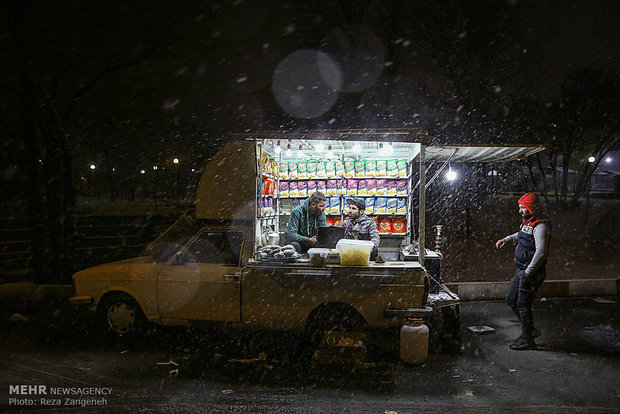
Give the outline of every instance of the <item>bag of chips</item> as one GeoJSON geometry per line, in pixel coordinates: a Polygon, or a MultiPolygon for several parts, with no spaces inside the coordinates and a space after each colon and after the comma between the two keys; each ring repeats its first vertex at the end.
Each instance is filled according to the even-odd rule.
{"type": "Polygon", "coordinates": [[[377,214],[386,214],[387,204],[387,198],[383,197],[377,197],[375,203],[375,208],[374,213],[377,214]]]}
{"type": "Polygon", "coordinates": [[[403,159],[399,159],[397,163],[398,172],[398,176],[401,177],[407,177],[407,160],[403,159]]]}
{"type": "Polygon", "coordinates": [[[376,182],[377,185],[376,192],[377,195],[387,195],[387,180],[385,179],[377,179],[376,182]]]}
{"type": "Polygon", "coordinates": [[[320,180],[318,181],[317,182],[317,191],[318,191],[326,195],[326,181],[324,180],[320,180]]]}
{"type": "Polygon", "coordinates": [[[374,214],[375,212],[375,198],[371,197],[365,199],[366,207],[365,212],[367,215],[374,214]]]}
{"type": "Polygon", "coordinates": [[[402,218],[392,218],[391,221],[392,232],[395,233],[406,233],[406,219],[402,218]]]}
{"type": "Polygon", "coordinates": [[[386,213],[389,214],[396,214],[398,205],[398,199],[396,198],[388,198],[387,203],[386,213]]]}
{"type": "Polygon", "coordinates": [[[357,194],[361,196],[365,196],[368,195],[367,192],[367,180],[359,180],[358,183],[358,189],[357,194]]]}
{"type": "Polygon", "coordinates": [[[307,195],[310,195],[317,191],[317,181],[315,180],[309,180],[307,183],[307,195]]]}
{"type": "Polygon", "coordinates": [[[375,177],[376,173],[376,160],[366,160],[365,165],[365,173],[367,177],[375,177]]]}
{"type": "Polygon", "coordinates": [[[295,162],[289,162],[288,165],[288,178],[293,179],[294,179],[298,178],[298,174],[297,163],[295,162]]]}
{"type": "Polygon", "coordinates": [[[399,173],[398,172],[398,166],[397,161],[398,160],[394,159],[392,160],[388,160],[387,163],[387,176],[390,177],[398,177],[399,173]]]}
{"type": "Polygon", "coordinates": [[[407,198],[399,198],[398,201],[397,214],[406,214],[407,210],[407,198]]]}
{"type": "Polygon", "coordinates": [[[318,160],[316,164],[316,177],[320,178],[324,178],[326,175],[326,165],[325,161],[321,160],[318,160]]]}
{"type": "Polygon", "coordinates": [[[289,197],[298,197],[299,195],[298,186],[298,182],[292,181],[290,182],[289,183],[289,197]]]}
{"type": "Polygon", "coordinates": [[[377,160],[376,163],[376,177],[385,177],[386,175],[386,161],[384,160],[377,160]]]}
{"type": "Polygon", "coordinates": [[[369,196],[373,196],[377,194],[377,183],[376,179],[367,179],[366,182],[367,189],[367,193],[369,196]]]}
{"type": "Polygon", "coordinates": [[[355,165],[354,161],[345,161],[344,164],[344,175],[346,178],[350,178],[354,177],[355,173],[355,165]]]}
{"type": "Polygon", "coordinates": [[[407,196],[407,181],[405,180],[397,180],[396,193],[396,195],[401,196],[407,196]]]}
{"type": "Polygon", "coordinates": [[[297,164],[297,174],[298,178],[308,178],[307,171],[307,165],[306,161],[298,161],[297,164]]]}
{"type": "Polygon", "coordinates": [[[397,195],[397,181],[395,180],[388,180],[387,190],[387,194],[390,195],[397,195]]]}
{"type": "Polygon", "coordinates": [[[346,195],[357,195],[358,189],[358,184],[357,180],[353,179],[348,179],[347,182],[347,190],[346,195]]]}
{"type": "Polygon", "coordinates": [[[335,161],[335,176],[338,177],[344,177],[344,166],[342,162],[338,160],[339,161],[335,161]]]}
{"type": "Polygon", "coordinates": [[[307,163],[307,177],[310,178],[316,178],[316,170],[317,164],[315,160],[309,160],[307,163]]]}
{"type": "Polygon", "coordinates": [[[289,195],[289,182],[287,181],[280,181],[279,186],[279,197],[288,197],[289,195]]]}
{"type": "Polygon", "coordinates": [[[331,177],[335,177],[336,175],[336,166],[334,161],[328,161],[325,163],[326,177],[330,178],[331,177]]]}
{"type": "Polygon", "coordinates": [[[355,177],[364,177],[365,175],[365,162],[363,161],[356,161],[355,164],[355,177]]]}
{"type": "Polygon", "coordinates": [[[307,182],[305,181],[301,181],[299,182],[298,183],[298,195],[301,197],[305,197],[308,195],[307,190],[307,182]]]}
{"type": "Polygon", "coordinates": [[[378,231],[381,233],[391,233],[392,230],[391,221],[389,218],[379,218],[378,223],[378,231]]]}

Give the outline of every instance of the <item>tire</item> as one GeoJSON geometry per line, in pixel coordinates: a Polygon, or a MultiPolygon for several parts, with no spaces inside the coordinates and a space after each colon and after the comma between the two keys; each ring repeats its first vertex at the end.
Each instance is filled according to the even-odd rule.
{"type": "Polygon", "coordinates": [[[309,319],[304,336],[305,338],[302,348],[304,355],[312,359],[315,352],[321,345],[324,333],[328,331],[347,332],[367,332],[367,324],[363,317],[355,310],[345,305],[328,305],[315,309],[309,319]]]}
{"type": "Polygon", "coordinates": [[[121,336],[134,334],[140,331],[143,327],[146,319],[138,303],[130,296],[126,294],[114,294],[105,298],[99,308],[102,321],[107,332],[116,335],[121,336]]]}

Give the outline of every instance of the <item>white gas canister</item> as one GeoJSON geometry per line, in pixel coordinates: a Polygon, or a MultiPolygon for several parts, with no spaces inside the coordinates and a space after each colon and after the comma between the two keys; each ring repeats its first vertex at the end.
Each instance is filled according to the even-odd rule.
{"type": "Polygon", "coordinates": [[[429,329],[424,323],[422,319],[415,318],[411,318],[401,327],[400,334],[400,359],[407,363],[416,364],[420,364],[426,361],[428,357],[429,329]]]}

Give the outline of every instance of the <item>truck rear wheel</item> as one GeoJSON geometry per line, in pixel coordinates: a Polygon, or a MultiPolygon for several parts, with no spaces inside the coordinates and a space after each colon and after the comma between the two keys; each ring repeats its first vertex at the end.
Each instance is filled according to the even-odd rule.
{"type": "Polygon", "coordinates": [[[121,336],[131,334],[137,332],[143,327],[145,320],[144,314],[136,301],[130,295],[118,293],[120,294],[114,294],[105,298],[99,308],[104,325],[109,332],[121,336]]]}

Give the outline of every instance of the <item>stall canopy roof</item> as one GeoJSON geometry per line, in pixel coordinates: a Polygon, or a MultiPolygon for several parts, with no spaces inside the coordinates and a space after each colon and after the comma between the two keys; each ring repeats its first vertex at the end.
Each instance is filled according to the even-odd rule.
{"type": "Polygon", "coordinates": [[[525,158],[545,149],[544,146],[523,144],[524,145],[496,144],[466,145],[456,144],[440,144],[438,139],[428,134],[423,129],[407,128],[380,128],[376,129],[350,129],[326,130],[261,131],[232,134],[235,138],[281,140],[283,145],[288,140],[309,142],[310,141],[367,141],[362,145],[363,151],[374,151],[373,142],[391,142],[394,147],[395,152],[407,152],[407,148],[410,144],[419,143],[426,145],[425,160],[432,161],[472,162],[506,162],[525,158]]]}
{"type": "Polygon", "coordinates": [[[426,147],[425,158],[429,160],[438,161],[469,162],[504,162],[522,159],[541,151],[545,148],[542,146],[534,145],[512,146],[500,146],[484,145],[478,146],[456,145],[444,145],[440,146],[430,146],[426,147]]]}

